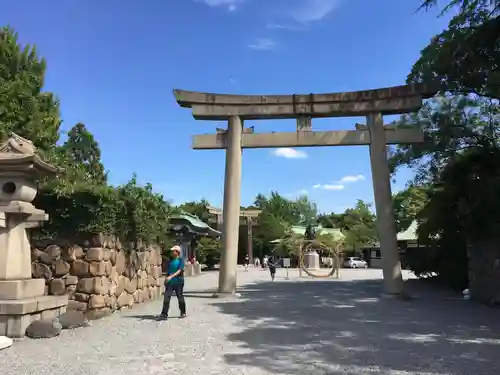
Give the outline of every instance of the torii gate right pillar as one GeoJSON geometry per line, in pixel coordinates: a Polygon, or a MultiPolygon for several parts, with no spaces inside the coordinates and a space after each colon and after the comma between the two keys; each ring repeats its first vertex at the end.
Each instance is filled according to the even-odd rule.
{"type": "Polygon", "coordinates": [[[404,285],[402,275],[400,259],[397,243],[397,234],[394,217],[390,180],[390,174],[387,157],[387,152],[386,139],[383,121],[383,117],[381,113],[376,113],[367,115],[367,124],[370,135],[370,157],[376,213],[376,222],[382,258],[384,282],[384,290],[387,294],[396,295],[403,292],[404,285]]]}

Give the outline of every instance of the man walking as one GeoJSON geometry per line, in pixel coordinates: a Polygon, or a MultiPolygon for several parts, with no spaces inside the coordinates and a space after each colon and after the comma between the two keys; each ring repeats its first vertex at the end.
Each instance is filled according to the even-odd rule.
{"type": "Polygon", "coordinates": [[[168,268],[167,277],[165,281],[165,290],[163,306],[159,319],[167,319],[172,295],[175,291],[179,306],[180,314],[181,319],[186,317],[186,305],[183,293],[184,285],[184,266],[183,261],[180,257],[181,250],[179,245],[171,247],[173,257],[168,264],[168,268]]]}
{"type": "Polygon", "coordinates": [[[272,281],[273,282],[274,282],[276,273],[277,261],[274,257],[271,257],[268,262],[268,266],[269,268],[272,281]]]}
{"type": "Polygon", "coordinates": [[[248,272],[249,268],[249,264],[250,260],[249,259],[249,255],[247,254],[246,256],[245,254],[244,267],[245,272],[248,272]]]}

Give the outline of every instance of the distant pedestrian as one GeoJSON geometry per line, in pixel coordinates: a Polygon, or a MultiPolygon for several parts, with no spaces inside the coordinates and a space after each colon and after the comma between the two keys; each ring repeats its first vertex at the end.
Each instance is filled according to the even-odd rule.
{"type": "Polygon", "coordinates": [[[262,264],[264,269],[267,268],[268,262],[268,257],[266,254],[263,259],[263,260],[262,264]]]}
{"type": "Polygon", "coordinates": [[[256,257],[254,261],[254,264],[256,268],[259,268],[260,266],[260,261],[259,257],[256,257]]]}
{"type": "Polygon", "coordinates": [[[245,271],[246,272],[248,272],[249,266],[249,262],[250,262],[248,253],[245,257],[244,263],[245,271]]]}
{"type": "Polygon", "coordinates": [[[182,318],[186,317],[186,305],[183,292],[184,286],[184,264],[180,256],[181,251],[180,246],[175,245],[171,249],[173,256],[168,265],[167,277],[165,281],[165,290],[163,306],[159,319],[167,319],[168,317],[170,302],[172,295],[175,292],[179,304],[180,316],[182,318]]]}
{"type": "Polygon", "coordinates": [[[271,257],[268,261],[268,266],[269,268],[272,281],[274,282],[276,273],[276,269],[277,265],[276,262],[277,262],[275,258],[271,257]]]}

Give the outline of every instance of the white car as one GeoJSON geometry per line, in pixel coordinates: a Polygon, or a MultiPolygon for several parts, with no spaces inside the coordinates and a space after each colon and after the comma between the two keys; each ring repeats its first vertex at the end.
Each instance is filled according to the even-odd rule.
{"type": "Polygon", "coordinates": [[[348,257],[344,262],[344,267],[349,268],[368,268],[368,266],[367,262],[358,257],[348,257]]]}

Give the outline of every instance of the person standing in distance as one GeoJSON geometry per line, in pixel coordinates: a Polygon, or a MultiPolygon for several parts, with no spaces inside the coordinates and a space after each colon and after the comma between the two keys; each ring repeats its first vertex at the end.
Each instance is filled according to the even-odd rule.
{"type": "Polygon", "coordinates": [[[248,272],[249,266],[249,262],[250,262],[248,253],[246,256],[245,254],[244,265],[245,272],[248,272]]]}
{"type": "Polygon", "coordinates": [[[163,306],[159,319],[163,320],[168,318],[171,297],[174,292],[178,300],[181,319],[186,317],[186,305],[183,292],[184,286],[184,265],[183,261],[180,257],[181,251],[180,246],[176,245],[171,248],[173,257],[168,264],[168,268],[167,277],[165,281],[165,290],[163,306]]]}
{"type": "Polygon", "coordinates": [[[271,257],[268,262],[268,266],[269,268],[272,281],[274,282],[276,274],[277,260],[273,257],[271,257]]]}

